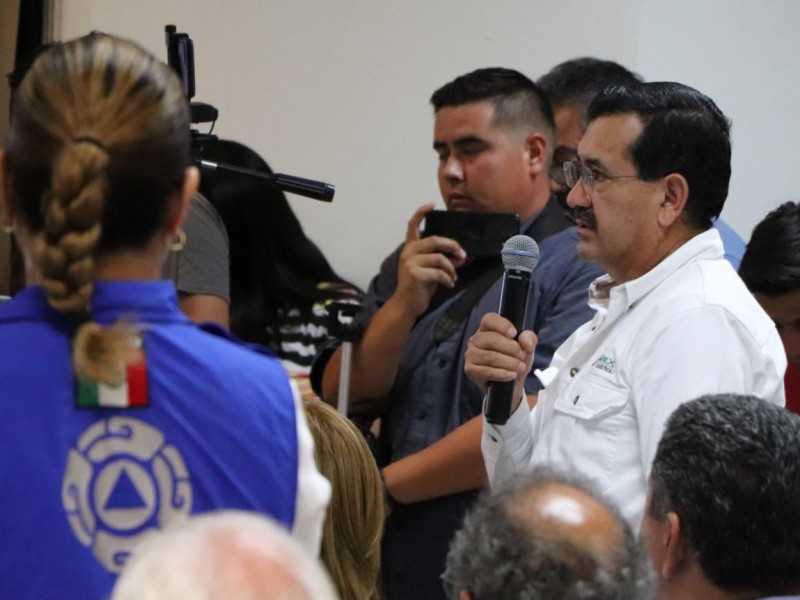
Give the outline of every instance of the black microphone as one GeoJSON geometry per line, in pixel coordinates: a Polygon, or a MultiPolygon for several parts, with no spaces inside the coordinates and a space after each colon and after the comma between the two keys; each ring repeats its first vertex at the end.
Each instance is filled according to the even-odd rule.
{"type": "Polygon", "coordinates": [[[230,172],[263,179],[271,181],[283,191],[296,194],[318,200],[331,202],[335,193],[335,186],[332,184],[298,177],[279,173],[270,174],[252,169],[200,159],[195,162],[200,168],[211,171],[218,170],[230,172]]]}
{"type": "MultiPolygon", "coordinates": [[[[519,333],[524,330],[529,293],[531,273],[538,263],[540,258],[539,247],[533,239],[525,235],[517,235],[510,238],[504,243],[501,254],[505,271],[502,282],[499,314],[510,321],[519,333]]],[[[510,417],[515,381],[490,382],[484,406],[484,415],[488,423],[500,425],[505,424],[510,417]]]]}

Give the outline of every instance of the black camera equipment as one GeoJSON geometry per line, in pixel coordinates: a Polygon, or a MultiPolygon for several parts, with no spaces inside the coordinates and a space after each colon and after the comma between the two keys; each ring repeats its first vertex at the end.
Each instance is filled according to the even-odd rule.
{"type": "MultiPolygon", "coordinates": [[[[168,63],[177,73],[181,81],[184,93],[190,106],[192,124],[211,123],[211,128],[208,133],[201,133],[195,129],[191,130],[193,147],[199,152],[207,144],[216,142],[217,138],[212,132],[218,116],[218,109],[209,104],[191,101],[195,94],[195,80],[193,42],[187,33],[178,33],[175,25],[166,25],[165,29],[168,63]]],[[[196,158],[195,162],[202,170],[220,170],[268,180],[272,182],[283,191],[319,200],[331,202],[335,193],[335,186],[331,184],[279,173],[269,174],[241,167],[196,158]]]]}

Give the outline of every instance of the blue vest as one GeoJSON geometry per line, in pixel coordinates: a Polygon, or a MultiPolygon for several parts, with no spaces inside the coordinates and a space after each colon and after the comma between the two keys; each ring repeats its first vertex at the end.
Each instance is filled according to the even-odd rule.
{"type": "Polygon", "coordinates": [[[264,513],[291,528],[296,504],[298,467],[296,409],[288,378],[277,360],[197,328],[179,313],[173,286],[164,282],[97,283],[92,303],[95,321],[107,324],[126,314],[145,326],[142,337],[146,359],[149,407],[121,409],[77,408],[69,347],[70,322],[47,306],[40,288],[28,288],[0,307],[0,579],[0,598],[106,599],[132,547],[151,529],[161,528],[176,517],[230,507],[264,513]]]}

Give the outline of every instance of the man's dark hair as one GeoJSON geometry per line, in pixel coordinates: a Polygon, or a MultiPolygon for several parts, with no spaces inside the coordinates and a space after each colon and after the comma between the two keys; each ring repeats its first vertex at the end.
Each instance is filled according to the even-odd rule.
{"type": "Polygon", "coordinates": [[[643,597],[650,584],[650,571],[646,555],[618,511],[599,499],[583,480],[547,469],[537,469],[531,476],[496,494],[485,493],[465,518],[464,524],[452,540],[443,577],[448,596],[455,599],[461,591],[468,591],[474,600],[533,600],[558,598],[564,600],[593,599],[631,599],[643,597]],[[519,516],[519,510],[530,496],[531,490],[556,483],[579,489],[608,509],[619,524],[622,543],[617,546],[615,555],[599,561],[597,555],[567,539],[554,538],[551,532],[537,532],[536,527],[519,516]]]}
{"type": "Polygon", "coordinates": [[[800,204],[793,202],[786,202],[766,216],[754,229],[739,268],[740,275],[751,292],[775,296],[781,295],[800,289],[800,204]]]}
{"type": "Polygon", "coordinates": [[[476,102],[489,101],[494,105],[495,111],[494,119],[495,123],[515,128],[528,128],[537,131],[546,137],[551,147],[555,128],[553,113],[549,102],[536,83],[518,71],[506,68],[495,67],[479,69],[458,77],[435,91],[430,100],[435,112],[445,107],[458,106],[476,102]]]}
{"type": "Polygon", "coordinates": [[[650,503],[647,509],[651,518],[662,520],[669,511],[678,514],[681,527],[704,573],[713,584],[727,590],[754,590],[768,597],[796,590],[800,584],[800,417],[782,408],[751,396],[722,394],[706,396],[680,406],[669,418],[654,459],[650,480],[650,503]]]}
{"type": "Polygon", "coordinates": [[[640,178],[646,181],[655,181],[671,173],[678,173],[684,176],[689,185],[689,195],[684,212],[686,225],[693,229],[707,230],[720,214],[727,196],[731,170],[730,122],[711,99],[689,86],[672,82],[654,82],[635,85],[607,87],[594,98],[588,109],[589,122],[605,116],[635,114],[642,123],[644,129],[628,150],[629,157],[636,167],[640,178]]]}
{"type": "Polygon", "coordinates": [[[641,77],[616,62],[590,57],[583,57],[566,61],[557,65],[537,80],[537,84],[547,97],[553,107],[565,105],[576,105],[582,112],[594,97],[606,87],[614,85],[618,86],[633,85],[642,82],[641,77]]]}

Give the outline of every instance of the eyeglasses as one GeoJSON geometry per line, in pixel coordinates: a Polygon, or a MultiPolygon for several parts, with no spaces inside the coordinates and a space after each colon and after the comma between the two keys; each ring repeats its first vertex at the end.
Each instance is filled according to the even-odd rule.
{"type": "Polygon", "coordinates": [[[559,163],[551,166],[548,170],[548,174],[550,178],[558,184],[563,186],[567,186],[563,165],[565,163],[559,163]]]}
{"type": "Polygon", "coordinates": [[[608,175],[594,168],[590,168],[584,165],[569,161],[565,161],[562,165],[563,172],[566,185],[571,189],[581,180],[586,188],[592,193],[595,189],[595,184],[609,180],[633,178],[639,178],[639,175],[618,175],[616,176],[608,175]]]}

